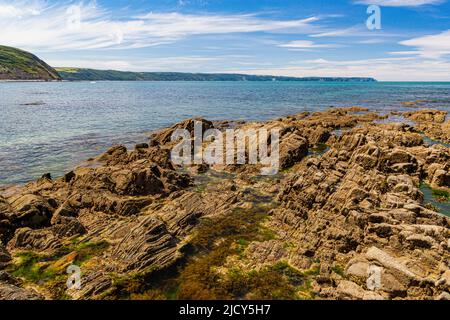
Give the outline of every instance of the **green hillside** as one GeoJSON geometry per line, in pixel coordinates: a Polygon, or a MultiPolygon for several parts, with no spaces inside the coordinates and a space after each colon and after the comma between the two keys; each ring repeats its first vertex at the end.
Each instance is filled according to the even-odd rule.
{"type": "Polygon", "coordinates": [[[60,76],[54,69],[34,55],[28,52],[18,49],[4,46],[0,46],[0,80],[42,80],[46,81],[55,80],[60,80],[60,76]]]}
{"type": "Polygon", "coordinates": [[[63,80],[72,81],[332,81],[345,82],[349,81],[372,82],[377,80],[370,78],[343,78],[321,77],[310,77],[306,78],[288,77],[263,76],[239,74],[217,74],[195,73],[160,72],[129,72],[110,70],[80,69],[82,68],[56,68],[63,80]]]}

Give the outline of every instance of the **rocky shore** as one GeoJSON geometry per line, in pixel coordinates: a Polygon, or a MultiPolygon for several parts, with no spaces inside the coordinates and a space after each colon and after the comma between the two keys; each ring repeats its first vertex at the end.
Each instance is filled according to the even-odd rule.
{"type": "Polygon", "coordinates": [[[416,124],[388,123],[389,119],[359,107],[329,109],[324,112],[304,113],[261,123],[214,122],[203,120],[203,130],[211,128],[281,128],[280,155],[281,172],[275,176],[259,176],[256,166],[246,165],[176,167],[170,160],[171,134],[177,127],[193,131],[193,118],[153,134],[149,141],[129,151],[123,146],[115,146],[99,157],[57,179],[48,174],[24,186],[5,189],[0,196],[0,299],[450,299],[450,213],[435,204],[448,203],[450,188],[450,147],[450,124],[444,111],[420,109],[402,115],[416,124]],[[82,270],[82,289],[68,289],[66,268],[74,263],[82,270]],[[425,197],[422,188],[425,184],[435,195],[434,201],[425,197]],[[423,139],[427,137],[443,143],[430,144],[423,139]]]}

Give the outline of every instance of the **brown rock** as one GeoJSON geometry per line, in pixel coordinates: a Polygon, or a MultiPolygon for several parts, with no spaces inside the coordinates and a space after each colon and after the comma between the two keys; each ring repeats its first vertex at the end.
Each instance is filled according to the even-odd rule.
{"type": "Polygon", "coordinates": [[[295,133],[290,133],[282,137],[280,144],[280,168],[284,169],[288,168],[301,161],[308,154],[309,144],[307,140],[303,137],[295,133]]]}
{"type": "Polygon", "coordinates": [[[4,246],[3,246],[0,241],[0,268],[2,268],[6,265],[12,260],[11,256],[4,246]]]}
{"type": "Polygon", "coordinates": [[[0,282],[0,300],[44,300],[44,297],[35,291],[31,289],[25,289],[9,284],[5,284],[0,282]]]}
{"type": "Polygon", "coordinates": [[[407,112],[404,115],[405,117],[415,121],[432,122],[443,123],[445,120],[447,113],[446,111],[437,110],[429,109],[421,109],[423,110],[407,112]]]}
{"type": "Polygon", "coordinates": [[[48,201],[43,197],[39,195],[31,194],[24,194],[11,197],[9,201],[13,210],[8,217],[12,223],[22,226],[36,227],[48,225],[52,216],[53,209],[50,205],[48,201]]]}
{"type": "Polygon", "coordinates": [[[35,250],[42,251],[49,250],[53,251],[59,249],[62,245],[59,240],[55,237],[51,231],[47,230],[33,230],[29,228],[20,228],[22,229],[17,229],[13,237],[7,246],[9,250],[35,250]]]}
{"type": "Polygon", "coordinates": [[[178,256],[177,251],[177,242],[175,238],[168,233],[164,223],[153,217],[144,217],[138,219],[135,225],[130,227],[130,231],[112,252],[112,258],[117,261],[122,265],[124,270],[142,270],[150,267],[155,267],[160,268],[175,260],[178,256]]]}

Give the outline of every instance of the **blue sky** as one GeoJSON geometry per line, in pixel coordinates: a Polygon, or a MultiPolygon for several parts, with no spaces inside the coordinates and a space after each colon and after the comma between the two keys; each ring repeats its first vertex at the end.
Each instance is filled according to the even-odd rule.
{"type": "Polygon", "coordinates": [[[0,0],[0,44],[19,47],[34,52],[54,66],[83,67],[137,71],[226,72],[296,76],[368,76],[383,80],[411,80],[450,81],[450,0],[230,0],[200,0],[72,1],[28,0],[6,1],[0,0]],[[370,4],[379,5],[381,10],[381,30],[369,30],[365,24],[368,18],[367,9],[370,4]]]}

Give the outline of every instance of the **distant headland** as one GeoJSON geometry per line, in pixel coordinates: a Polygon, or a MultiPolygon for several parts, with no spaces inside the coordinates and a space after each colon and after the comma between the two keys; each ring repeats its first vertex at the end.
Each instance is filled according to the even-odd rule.
{"type": "Polygon", "coordinates": [[[21,81],[58,81],[62,80],[67,81],[294,81],[317,82],[376,82],[375,78],[365,77],[293,77],[262,75],[232,74],[230,73],[191,73],[169,72],[133,72],[110,70],[102,70],[66,67],[53,68],[33,54],[20,49],[4,46],[0,46],[0,80],[21,81]]]}

